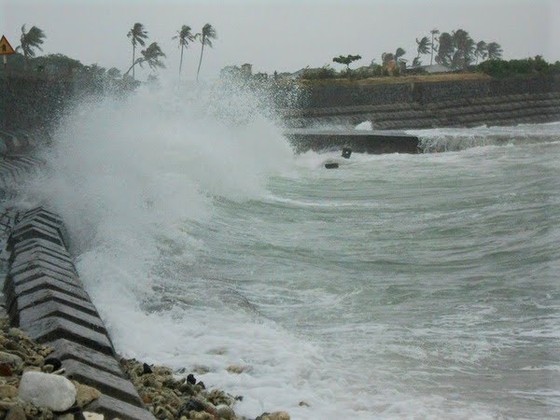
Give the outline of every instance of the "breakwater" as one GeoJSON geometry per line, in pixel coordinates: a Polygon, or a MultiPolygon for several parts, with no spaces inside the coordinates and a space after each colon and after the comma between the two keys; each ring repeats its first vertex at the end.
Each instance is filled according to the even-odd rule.
{"type": "Polygon", "coordinates": [[[290,127],[311,127],[319,125],[335,125],[349,128],[364,121],[371,121],[373,130],[395,130],[442,127],[471,127],[483,125],[493,126],[514,125],[522,123],[546,123],[560,120],[560,77],[556,76],[497,80],[485,77],[473,80],[436,81],[415,81],[399,83],[373,84],[358,81],[351,83],[320,83],[305,85],[302,89],[302,100],[299,107],[283,110],[283,118],[290,127]]]}
{"type": "MultiPolygon", "coordinates": [[[[12,326],[18,327],[38,343],[51,347],[55,351],[49,355],[50,360],[59,360],[65,377],[100,390],[101,394],[83,410],[104,414],[108,418],[120,418],[124,420],[156,419],[145,407],[136,389],[122,370],[106,328],[88,294],[83,287],[69,251],[69,240],[63,222],[58,215],[40,207],[24,211],[20,209],[0,208],[0,244],[5,245],[0,263],[6,273],[3,282],[3,300],[12,326]]],[[[42,162],[31,156],[11,155],[0,157],[0,201],[16,197],[18,184],[42,162]]]]}
{"type": "Polygon", "coordinates": [[[352,152],[374,154],[397,153],[416,153],[420,152],[418,137],[394,131],[367,131],[345,130],[326,131],[300,130],[294,129],[284,131],[284,135],[288,138],[293,145],[296,153],[303,153],[309,150],[317,151],[328,150],[339,150],[345,147],[351,148],[352,152]]]}

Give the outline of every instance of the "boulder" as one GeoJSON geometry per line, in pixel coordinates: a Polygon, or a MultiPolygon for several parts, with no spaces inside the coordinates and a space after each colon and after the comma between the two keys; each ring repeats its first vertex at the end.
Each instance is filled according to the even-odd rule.
{"type": "Polygon", "coordinates": [[[19,398],[38,407],[45,407],[55,411],[64,411],[68,409],[75,403],[77,392],[73,383],[65,377],[58,375],[32,371],[25,371],[22,376],[19,388],[19,398]]]}

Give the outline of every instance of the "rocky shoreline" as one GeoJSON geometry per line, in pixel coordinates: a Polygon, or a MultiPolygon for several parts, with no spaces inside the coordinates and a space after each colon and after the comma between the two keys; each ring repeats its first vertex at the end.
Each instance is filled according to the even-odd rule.
{"type": "MultiPolygon", "coordinates": [[[[70,381],[63,377],[64,371],[59,360],[50,356],[55,349],[32,341],[21,329],[10,327],[9,318],[5,314],[0,317],[0,418],[8,420],[74,420],[89,419],[93,420],[106,419],[106,416],[87,409],[88,404],[100,397],[100,391],[77,381],[70,381]],[[39,379],[38,391],[23,391],[22,378],[31,372],[39,372],[43,374],[39,379]],[[60,377],[72,385],[69,391],[58,381],[51,381],[54,376],[60,377]],[[49,386],[46,393],[41,391],[41,381],[46,381],[49,386]]],[[[234,410],[234,404],[243,397],[231,395],[221,390],[214,389],[209,390],[191,374],[185,377],[175,374],[169,367],[150,365],[131,359],[120,358],[120,362],[123,369],[138,391],[146,407],[157,419],[174,420],[250,420],[246,417],[238,416],[234,410]]],[[[285,411],[261,414],[254,420],[289,420],[290,416],[285,411]]]]}

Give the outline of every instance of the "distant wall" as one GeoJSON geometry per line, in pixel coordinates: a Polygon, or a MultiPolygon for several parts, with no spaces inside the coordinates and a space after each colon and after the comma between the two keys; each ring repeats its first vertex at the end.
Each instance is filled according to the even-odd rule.
{"type": "Polygon", "coordinates": [[[396,103],[416,102],[422,104],[453,100],[461,98],[479,98],[530,93],[539,93],[560,92],[560,76],[545,76],[541,77],[498,80],[496,79],[433,82],[392,83],[377,85],[369,85],[358,81],[350,84],[319,83],[302,88],[305,98],[302,104],[304,109],[368,105],[384,105],[396,103]]]}
{"type": "Polygon", "coordinates": [[[363,121],[370,120],[374,129],[399,129],[459,126],[463,127],[482,125],[513,125],[521,123],[537,123],[560,121],[560,76],[506,79],[502,80],[488,79],[457,81],[394,83],[379,85],[370,85],[358,82],[341,84],[329,83],[320,83],[308,86],[303,89],[303,100],[299,108],[284,110],[285,122],[294,127],[303,127],[320,124],[335,124],[349,127],[363,121]]]}
{"type": "Polygon", "coordinates": [[[35,77],[10,77],[0,78],[0,127],[7,130],[13,130],[24,129],[28,130],[41,129],[51,125],[60,114],[73,94],[72,84],[66,81],[35,77]]]}

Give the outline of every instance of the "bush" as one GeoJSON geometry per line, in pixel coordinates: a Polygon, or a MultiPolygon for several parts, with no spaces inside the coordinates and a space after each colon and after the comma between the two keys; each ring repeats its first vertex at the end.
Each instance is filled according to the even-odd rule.
{"type": "Polygon", "coordinates": [[[488,60],[478,65],[478,70],[493,77],[500,78],[533,75],[545,75],[555,73],[560,73],[560,63],[550,64],[545,61],[541,56],[536,56],[533,58],[518,60],[511,60],[507,61],[503,60],[488,60]]]}
{"type": "Polygon", "coordinates": [[[328,64],[320,68],[310,69],[305,70],[302,75],[302,79],[315,80],[330,79],[337,78],[338,76],[337,72],[332,68],[328,64]]]}

